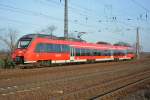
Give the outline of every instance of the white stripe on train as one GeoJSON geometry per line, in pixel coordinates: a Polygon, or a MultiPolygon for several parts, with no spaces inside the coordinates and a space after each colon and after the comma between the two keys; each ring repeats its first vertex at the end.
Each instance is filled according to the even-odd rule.
{"type": "MultiPolygon", "coordinates": [[[[83,59],[79,60],[52,60],[52,63],[64,63],[77,62],[86,62],[88,60],[86,59],[83,59]]],[[[114,60],[114,58],[105,58],[101,59],[95,59],[95,61],[107,61],[114,60]]],[[[119,58],[119,60],[132,59],[129,57],[125,57],[123,58],[119,58]]],[[[26,61],[23,63],[34,63],[38,61],[36,61],[26,61]]]]}

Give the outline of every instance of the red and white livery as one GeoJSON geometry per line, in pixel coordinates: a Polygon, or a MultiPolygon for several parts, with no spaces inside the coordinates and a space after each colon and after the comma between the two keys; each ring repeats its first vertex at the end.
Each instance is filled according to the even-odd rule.
{"type": "Polygon", "coordinates": [[[35,34],[28,34],[30,35],[26,35],[19,39],[17,46],[15,50],[12,55],[13,61],[19,64],[19,63],[23,64],[28,63],[33,63],[42,62],[51,64],[56,63],[62,63],[81,62],[87,62],[104,61],[132,59],[135,57],[134,51],[135,52],[134,48],[130,47],[122,46],[116,46],[104,44],[99,44],[83,42],[81,42],[73,41],[69,40],[51,39],[51,37],[47,35],[35,34]]]}

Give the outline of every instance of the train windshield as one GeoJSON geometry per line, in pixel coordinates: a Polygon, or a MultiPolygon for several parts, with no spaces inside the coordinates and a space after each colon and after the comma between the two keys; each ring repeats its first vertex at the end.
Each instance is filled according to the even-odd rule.
{"type": "Polygon", "coordinates": [[[17,47],[18,48],[27,48],[29,45],[31,41],[32,40],[27,39],[29,40],[19,40],[17,47]]]}

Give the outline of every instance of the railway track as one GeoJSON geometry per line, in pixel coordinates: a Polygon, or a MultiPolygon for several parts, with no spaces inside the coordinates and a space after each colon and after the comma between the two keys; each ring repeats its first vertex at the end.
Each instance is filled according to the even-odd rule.
{"type": "MultiPolygon", "coordinates": [[[[69,99],[73,100],[74,97],[79,98],[76,100],[81,99],[85,99],[85,100],[90,98],[91,96],[91,94],[95,94],[97,93],[92,91],[97,91],[99,93],[101,92],[96,90],[109,90],[113,91],[112,90],[107,88],[110,87],[112,88],[116,87],[111,85],[115,84],[115,86],[118,82],[118,80],[120,84],[123,85],[122,81],[128,79],[133,79],[133,77],[138,77],[139,80],[139,76],[144,76],[144,77],[140,77],[140,79],[143,79],[145,76],[146,73],[146,75],[148,74],[149,76],[150,71],[147,72],[143,71],[145,73],[141,73],[133,76],[129,75],[131,77],[124,76],[126,78],[120,77],[115,79],[114,80],[116,81],[108,80],[104,83],[99,85],[99,84],[95,86],[93,86],[84,90],[83,88],[78,91],[67,94],[69,93],[67,93],[64,95],[61,96],[63,97],[53,99],[56,100],[54,99],[59,100],[61,99],[66,100],[65,98],[67,98],[71,96],[71,98],[69,99]],[[81,94],[82,95],[83,95],[87,97],[89,96],[89,98],[82,98],[81,94]],[[91,93],[90,95],[86,95],[84,94],[88,93],[86,94],[91,93]],[[110,83],[107,82],[110,81],[110,83]],[[120,79],[121,78],[121,81],[120,79]]],[[[32,85],[37,87],[30,87],[30,89],[26,89],[15,91],[17,92],[16,93],[23,92],[21,93],[26,92],[35,91],[41,88],[41,86],[33,84],[35,85],[32,85]]],[[[12,95],[15,93],[14,90],[15,89],[10,88],[9,89],[9,93],[2,94],[3,96],[12,95]],[[10,91],[11,89],[13,90],[13,91],[10,91]]],[[[57,89],[54,89],[58,91],[56,91],[51,90],[53,91],[49,92],[52,94],[56,94],[56,93],[57,92],[57,94],[58,94],[62,94],[63,93],[60,93],[64,91],[59,91],[61,89],[57,90],[57,89]]],[[[62,85],[65,86],[62,81],[64,80],[62,79],[63,80],[58,80],[53,83],[57,84],[61,82],[62,85]]],[[[74,78],[70,78],[69,80],[69,78],[66,80],[74,81],[72,80],[77,80],[78,79],[82,77],[78,77],[78,78],[76,76],[76,79],[74,78]]],[[[53,85],[49,83],[48,83],[47,85],[53,85]]],[[[82,76],[83,79],[84,77],[82,76]]],[[[31,83],[30,85],[32,86],[31,83]]],[[[47,84],[42,84],[45,85],[47,84]]],[[[94,98],[96,97],[91,97],[94,98]]],[[[119,84],[118,86],[120,86],[119,84]]],[[[62,88],[61,90],[63,90],[62,88]]],[[[56,95],[58,96],[59,96],[59,95],[56,95]]],[[[68,98],[67,100],[69,100],[68,98]]]]}
{"type": "MultiPolygon", "coordinates": [[[[11,86],[4,87],[2,88],[1,86],[0,90],[0,94],[3,95],[12,94],[10,93],[24,90],[32,90],[32,88],[36,88],[41,87],[47,84],[51,85],[52,84],[63,83],[64,81],[68,81],[79,80],[84,79],[90,77],[100,76],[105,74],[110,75],[108,74],[116,73],[121,71],[122,72],[127,70],[129,69],[125,67],[125,68],[115,70],[115,71],[111,69],[103,70],[104,71],[99,70],[93,71],[95,72],[82,73],[78,75],[74,76],[70,75],[72,76],[68,76],[57,78],[56,78],[49,80],[44,80],[36,82],[29,83],[15,86],[15,84],[11,86]],[[20,88],[19,90],[15,88],[20,88]],[[26,87],[28,88],[25,88],[26,87]]],[[[107,80],[106,80],[104,81],[109,81],[107,80]]]]}
{"type": "MultiPolygon", "coordinates": [[[[42,71],[36,72],[36,69],[33,73],[33,76],[32,73],[30,72],[31,73],[26,72],[25,74],[21,71],[25,71],[23,70],[20,71],[24,74],[21,75],[17,73],[13,72],[14,75],[11,74],[9,75],[9,72],[7,77],[6,74],[2,75],[0,81],[1,82],[0,87],[1,88],[23,84],[25,84],[40,83],[41,81],[56,80],[63,79],[73,77],[84,76],[82,77],[87,76],[94,74],[95,76],[98,72],[98,74],[103,74],[116,71],[118,70],[122,71],[120,70],[129,69],[125,67],[126,68],[121,68],[119,63],[113,63],[112,65],[108,64],[107,67],[105,64],[101,64],[106,66],[104,67],[100,66],[97,65],[99,64],[92,64],[92,67],[88,65],[89,66],[83,66],[78,68],[74,67],[70,68],[69,67],[63,68],[59,68],[61,69],[57,68],[55,70],[55,68],[51,70],[52,69],[45,71],[47,70],[42,71]],[[116,66],[115,69],[112,67],[110,67],[111,65],[116,66]],[[22,81],[25,81],[25,80],[27,81],[22,83],[22,81]],[[12,75],[11,77],[8,76],[12,75]],[[58,74],[59,72],[59,76],[58,74]],[[31,78],[31,74],[32,76],[31,78]],[[38,80],[37,78],[38,76],[38,80]],[[30,79],[32,78],[32,80],[30,79]],[[66,71],[63,71],[64,70],[66,71]],[[6,83],[8,84],[5,84],[6,83]]],[[[43,70],[42,68],[41,70],[43,70]]]]}
{"type": "MultiPolygon", "coordinates": [[[[127,78],[127,76],[123,78],[124,77],[117,78],[119,79],[111,80],[110,82],[102,83],[104,84],[99,84],[89,87],[79,90],[75,92],[70,93],[63,95],[62,96],[58,98],[54,98],[54,99],[59,100],[100,100],[98,99],[103,100],[103,99],[106,100],[115,100],[117,99],[121,89],[123,92],[123,89],[130,87],[136,84],[136,85],[140,83],[145,82],[145,81],[150,82],[150,70],[145,72],[135,74],[133,75],[129,75],[127,78]]],[[[125,93],[124,94],[125,96],[125,93]]]]}
{"type": "Polygon", "coordinates": [[[130,90],[134,90],[134,88],[140,85],[140,87],[143,83],[143,85],[147,83],[150,83],[150,76],[146,77],[142,79],[140,79],[134,82],[129,83],[123,86],[117,88],[108,92],[104,93],[100,95],[98,95],[94,97],[90,98],[90,100],[106,100],[110,99],[108,100],[115,99],[119,98],[119,95],[121,98],[121,95],[125,95],[123,96],[127,95],[124,93],[127,92],[125,93],[132,91],[130,90]]]}
{"type": "Polygon", "coordinates": [[[136,62],[137,64],[141,62],[140,60],[140,62],[132,61],[127,61],[123,62],[112,62],[102,63],[86,64],[75,65],[71,65],[60,67],[43,68],[31,69],[23,69],[7,70],[0,70],[0,80],[14,78],[18,78],[28,76],[28,77],[31,76],[39,74],[55,73],[63,72],[64,70],[66,71],[70,71],[83,70],[90,69],[88,70],[93,69],[97,69],[99,67],[102,69],[108,66],[108,67],[111,66],[126,64],[134,64],[136,62]]]}
{"type": "MultiPolygon", "coordinates": [[[[37,100],[86,100],[90,99],[91,100],[106,99],[110,97],[118,97],[122,92],[119,91],[124,91],[126,87],[129,92],[128,88],[132,86],[133,87],[140,84],[140,85],[150,81],[149,79],[150,75],[149,61],[144,61],[146,62],[141,61],[143,62],[142,64],[138,63],[139,64],[133,66],[134,62],[129,62],[114,64],[103,67],[99,67],[98,64],[91,64],[87,66],[89,67],[85,67],[67,68],[68,66],[65,68],[64,72],[57,74],[53,72],[57,71],[55,72],[60,72],[64,69],[61,69],[58,71],[55,70],[47,71],[48,75],[45,76],[45,75],[41,78],[45,79],[40,79],[37,81],[30,81],[28,80],[34,79],[34,75],[30,78],[29,79],[26,75],[26,80],[23,80],[23,76],[19,77],[12,77],[13,81],[16,81],[15,83],[10,83],[3,85],[2,85],[0,81],[0,100],[30,100],[28,99],[37,100]],[[93,68],[90,65],[95,65],[93,68]],[[17,81],[21,79],[22,82],[17,81]],[[108,67],[110,66],[115,66],[113,67],[108,67]],[[45,78],[44,77],[48,77],[50,78],[45,78]],[[129,65],[131,66],[127,66],[127,64],[129,65]],[[53,73],[48,73],[51,72],[53,73]]],[[[6,78],[1,79],[5,81],[6,78]]],[[[46,72],[45,71],[45,69],[44,72],[40,72],[42,73],[46,72]]]]}

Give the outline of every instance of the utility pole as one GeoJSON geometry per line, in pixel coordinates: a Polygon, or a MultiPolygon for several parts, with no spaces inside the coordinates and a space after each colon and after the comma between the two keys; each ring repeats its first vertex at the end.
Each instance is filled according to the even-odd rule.
{"type": "Polygon", "coordinates": [[[65,0],[64,13],[64,38],[67,39],[68,39],[68,0],[65,0]]]}
{"type": "Polygon", "coordinates": [[[140,49],[139,36],[139,27],[137,27],[136,31],[137,29],[136,38],[136,55],[137,59],[140,59],[140,49]]]}

